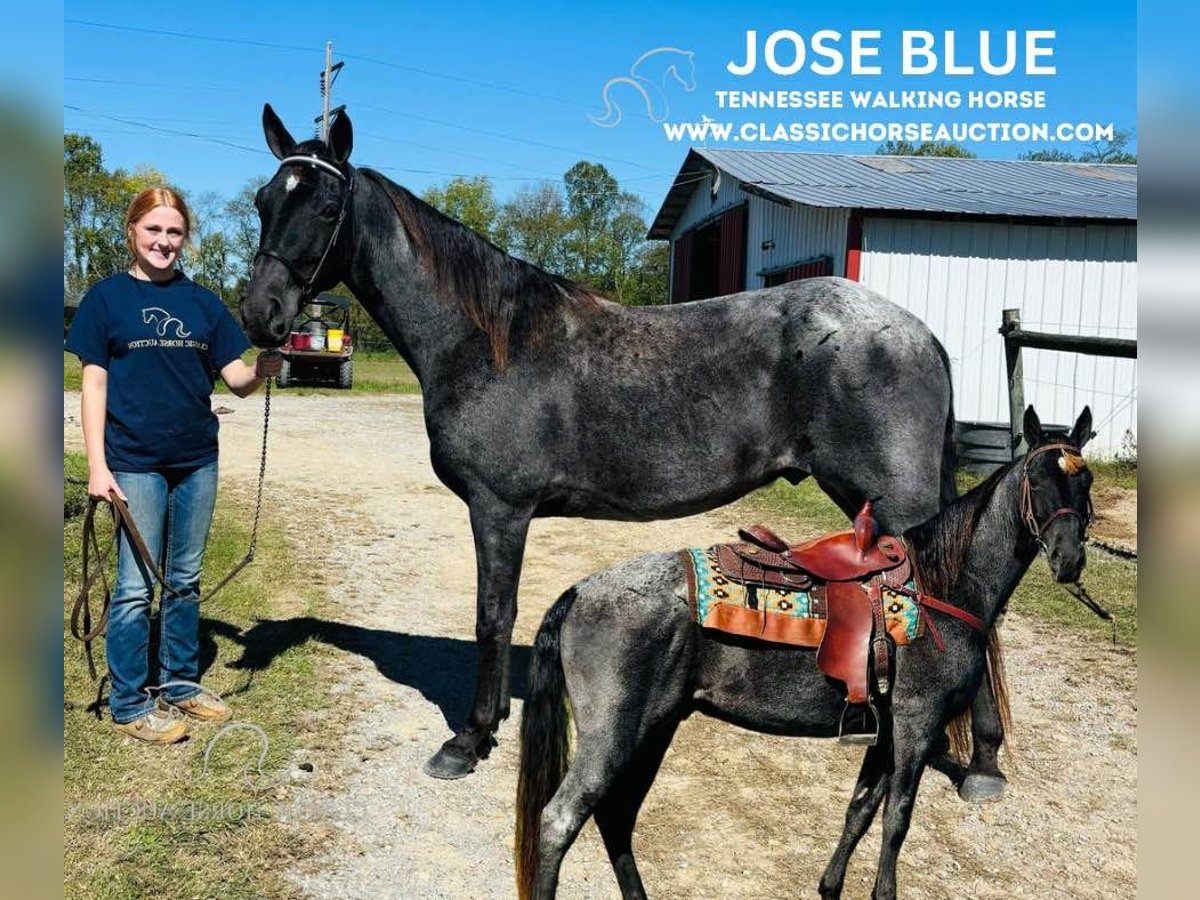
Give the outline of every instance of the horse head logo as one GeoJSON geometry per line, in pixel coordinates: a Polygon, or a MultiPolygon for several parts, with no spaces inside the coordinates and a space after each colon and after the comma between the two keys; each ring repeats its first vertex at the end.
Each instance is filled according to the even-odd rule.
{"type": "Polygon", "coordinates": [[[156,332],[159,337],[165,337],[169,327],[174,326],[175,330],[174,338],[188,338],[192,332],[184,330],[184,323],[179,319],[169,314],[166,310],[156,307],[150,307],[142,309],[143,323],[156,325],[156,332]]]}
{"type": "Polygon", "coordinates": [[[659,47],[642,54],[631,66],[629,74],[610,78],[601,89],[605,109],[603,116],[589,116],[590,121],[599,126],[608,128],[615,127],[622,119],[622,109],[610,94],[618,84],[628,85],[640,94],[645,104],[648,116],[653,123],[664,122],[669,114],[666,92],[668,78],[673,78],[687,92],[695,91],[696,83],[694,52],[670,47],[659,47]]]}

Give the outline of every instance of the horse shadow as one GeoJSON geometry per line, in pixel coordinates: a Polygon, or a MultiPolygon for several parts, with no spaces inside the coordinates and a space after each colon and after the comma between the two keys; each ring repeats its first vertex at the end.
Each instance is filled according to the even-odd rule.
{"type": "MultiPolygon", "coordinates": [[[[370,660],[384,677],[418,690],[425,699],[438,707],[448,728],[456,731],[464,725],[472,703],[479,663],[477,645],[473,641],[376,629],[307,616],[280,620],[261,619],[245,630],[215,618],[201,618],[201,673],[216,663],[218,649],[215,637],[220,636],[242,647],[242,656],[226,664],[227,668],[246,672],[250,677],[245,685],[228,693],[236,694],[247,689],[254,673],[266,670],[276,658],[311,639],[370,660]]],[[[513,699],[526,699],[531,646],[512,644],[509,680],[513,699]]],[[[948,756],[948,742],[943,735],[928,765],[958,787],[968,773],[966,767],[948,756]]]]}
{"type": "MultiPolygon", "coordinates": [[[[377,629],[306,616],[290,619],[260,619],[245,631],[219,619],[202,618],[201,672],[215,664],[217,652],[215,636],[223,637],[241,647],[241,656],[226,664],[228,668],[252,674],[267,669],[275,659],[289,650],[311,640],[369,659],[383,677],[418,690],[425,699],[438,707],[448,727],[454,731],[464,725],[472,703],[479,663],[477,647],[474,641],[377,629]]],[[[531,647],[513,644],[510,661],[512,697],[524,700],[531,647]]]]}

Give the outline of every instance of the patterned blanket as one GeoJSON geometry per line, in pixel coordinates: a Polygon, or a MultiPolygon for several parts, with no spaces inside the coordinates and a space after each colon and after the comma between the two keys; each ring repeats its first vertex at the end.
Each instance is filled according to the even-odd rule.
{"type": "MultiPolygon", "coordinates": [[[[768,641],[813,648],[819,647],[826,623],[824,586],[818,583],[806,590],[784,590],[760,585],[739,583],[726,576],[719,565],[716,547],[681,551],[689,584],[689,603],[699,623],[704,627],[768,641]]],[[[888,632],[899,645],[907,644],[921,635],[923,629],[918,606],[910,597],[883,586],[885,616],[888,632]]],[[[906,587],[916,590],[911,579],[906,587]]]]}

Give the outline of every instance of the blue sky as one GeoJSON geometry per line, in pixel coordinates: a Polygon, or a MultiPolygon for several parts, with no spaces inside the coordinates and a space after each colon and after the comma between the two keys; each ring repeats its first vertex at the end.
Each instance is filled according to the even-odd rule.
{"type": "MultiPolygon", "coordinates": [[[[868,118],[884,120],[949,119],[1111,122],[1121,129],[1136,125],[1136,17],[1134,4],[998,2],[963,13],[940,4],[860,2],[845,10],[826,3],[616,3],[543,8],[512,3],[429,4],[341,2],[337,9],[303,0],[157,5],[68,1],[64,7],[64,129],[91,134],[102,144],[108,166],[152,165],[189,192],[233,194],[250,178],[274,171],[259,127],[262,103],[269,100],[297,137],[308,136],[320,107],[318,80],[327,40],[345,66],[334,87],[334,103],[346,103],[356,130],[353,162],[378,168],[417,192],[456,175],[489,175],[502,199],[531,181],[557,177],[582,157],[605,163],[624,187],[643,196],[652,215],[684,158],[687,144],[669,142],[630,87],[618,83],[612,90],[625,115],[616,128],[600,128],[587,118],[602,113],[601,90],[608,79],[626,74],[636,57],[659,46],[694,50],[696,89],[690,93],[669,79],[664,90],[672,121],[699,121],[702,114],[736,121],[861,120],[864,114],[847,110],[718,110],[714,90],[987,89],[1045,89],[1047,109],[1019,111],[874,111],[868,118]],[[901,76],[898,49],[902,30],[956,31],[961,62],[974,59],[978,31],[1053,29],[1056,76],[901,76]],[[744,57],[745,31],[789,29],[806,36],[823,27],[848,34],[852,29],[880,29],[880,76],[775,75],[731,76],[724,65],[744,57]]],[[[753,149],[872,153],[874,142],[829,144],[754,144],[753,149]]],[[[1014,143],[971,145],[981,157],[1010,158],[1031,146],[1014,143]]]]}

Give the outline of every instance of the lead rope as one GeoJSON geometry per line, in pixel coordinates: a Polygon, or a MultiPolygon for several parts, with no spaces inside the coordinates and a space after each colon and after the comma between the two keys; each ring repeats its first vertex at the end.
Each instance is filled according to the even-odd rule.
{"type": "MultiPolygon", "coordinates": [[[[106,576],[109,559],[115,550],[119,529],[125,526],[131,542],[151,575],[164,591],[173,595],[179,594],[166,581],[147,548],[124,502],[113,494],[108,501],[90,498],[84,522],[82,557],[82,586],[73,606],[70,625],[73,636],[82,642],[91,677],[99,682],[96,709],[99,716],[99,698],[107,675],[100,677],[95,666],[91,645],[92,641],[106,630],[112,593],[106,576]],[[113,534],[108,553],[103,552],[96,536],[94,519],[96,510],[101,503],[108,503],[113,517],[113,534]],[[98,580],[103,586],[103,600],[99,616],[94,626],[90,603],[91,588],[98,580]],[[95,571],[89,574],[90,562],[94,556],[97,564],[95,571]]],[[[264,412],[258,481],[250,542],[245,557],[197,602],[203,602],[214,596],[255,558],[264,489],[272,386],[274,378],[269,376],[265,382],[264,412]]]]}
{"type": "MultiPolygon", "coordinates": [[[[252,523],[252,530],[248,549],[244,558],[210,590],[202,596],[201,601],[208,600],[218,592],[255,558],[265,479],[268,433],[271,402],[271,388],[274,378],[269,376],[265,381],[264,414],[259,469],[255,508],[252,523]]],[[[159,579],[165,589],[170,590],[166,584],[159,579]]]]}

